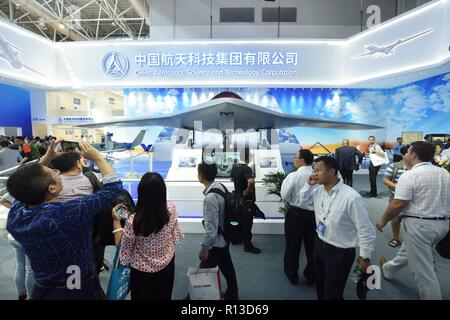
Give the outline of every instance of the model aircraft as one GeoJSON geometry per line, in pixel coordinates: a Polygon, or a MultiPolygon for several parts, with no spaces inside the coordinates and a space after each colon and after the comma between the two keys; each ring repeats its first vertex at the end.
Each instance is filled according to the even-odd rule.
{"type": "Polygon", "coordinates": [[[139,133],[131,143],[125,142],[118,142],[112,141],[111,136],[112,138],[113,133],[107,133],[105,136],[105,142],[100,144],[95,143],[91,145],[100,151],[100,152],[109,154],[118,152],[129,151],[138,146],[142,143],[144,137],[147,130],[141,130],[139,133]]]}
{"type": "Polygon", "coordinates": [[[19,55],[24,53],[24,51],[16,47],[7,41],[0,35],[0,59],[4,60],[13,68],[18,70],[25,69],[34,73],[42,77],[45,77],[45,75],[38,71],[26,65],[19,59],[19,55]]]}
{"type": "Polygon", "coordinates": [[[386,56],[394,53],[396,48],[401,45],[405,44],[407,42],[425,35],[435,30],[431,28],[424,31],[403,39],[398,40],[393,43],[388,44],[379,46],[375,45],[369,45],[365,46],[366,52],[362,54],[356,55],[351,57],[351,59],[356,59],[368,56],[373,56],[377,57],[386,56]]]}
{"type": "Polygon", "coordinates": [[[133,126],[137,127],[160,126],[199,131],[206,131],[212,129],[216,129],[225,134],[227,130],[241,129],[245,131],[252,130],[258,131],[262,129],[275,129],[307,126],[308,127],[329,128],[356,130],[381,129],[381,127],[375,125],[338,121],[316,118],[306,117],[278,112],[245,101],[236,94],[228,92],[224,92],[217,95],[209,101],[175,113],[148,117],[124,118],[112,121],[88,124],[78,125],[78,127],[89,128],[101,128],[106,126],[127,127],[133,126]]]}

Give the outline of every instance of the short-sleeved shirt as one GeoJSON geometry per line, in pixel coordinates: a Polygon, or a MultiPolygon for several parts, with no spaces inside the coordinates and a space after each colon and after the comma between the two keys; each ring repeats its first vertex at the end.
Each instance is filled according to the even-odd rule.
{"type": "Polygon", "coordinates": [[[81,197],[92,194],[94,191],[93,186],[87,177],[82,173],[71,175],[61,174],[60,176],[62,180],[63,189],[58,196],[58,199],[62,201],[66,201],[81,197]]]}
{"type": "Polygon", "coordinates": [[[408,204],[402,212],[402,215],[411,215],[425,217],[435,217],[450,216],[450,174],[444,169],[433,165],[429,162],[416,164],[411,170],[405,171],[397,182],[394,199],[409,201],[408,204]]]}
{"type": "MultiPolygon", "coordinates": [[[[384,178],[388,179],[394,183],[397,184],[398,180],[400,177],[406,170],[402,162],[398,162],[394,163],[391,163],[386,169],[384,174],[384,178]]],[[[389,188],[391,193],[392,198],[393,197],[395,193],[395,188],[389,188]]]]}
{"type": "MultiPolygon", "coordinates": [[[[248,180],[254,178],[254,175],[251,168],[246,164],[236,164],[235,166],[234,164],[231,174],[231,178],[233,179],[235,191],[240,195],[242,196],[242,192],[247,189],[248,185],[248,180]]],[[[253,189],[253,192],[244,198],[246,200],[251,200],[256,201],[255,193],[253,189]]]]}
{"type": "Polygon", "coordinates": [[[120,260],[122,264],[131,264],[132,267],[143,272],[154,273],[163,269],[170,263],[174,256],[175,252],[175,245],[181,242],[184,236],[179,227],[175,205],[168,201],[167,206],[169,214],[169,222],[157,233],[153,233],[146,237],[134,234],[133,223],[135,214],[131,215],[126,224],[121,243],[120,260]]]}
{"type": "Polygon", "coordinates": [[[28,157],[28,161],[32,160],[32,150],[30,145],[26,144],[25,144],[21,146],[20,150],[22,157],[28,157]]]}
{"type": "Polygon", "coordinates": [[[393,148],[393,154],[396,155],[401,156],[401,149],[403,146],[403,144],[395,144],[393,148]]]}

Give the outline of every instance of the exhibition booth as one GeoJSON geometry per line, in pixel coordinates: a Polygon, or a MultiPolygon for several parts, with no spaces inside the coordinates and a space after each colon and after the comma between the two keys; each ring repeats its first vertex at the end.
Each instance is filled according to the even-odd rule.
{"type": "Polygon", "coordinates": [[[232,191],[229,173],[232,163],[245,160],[240,145],[249,151],[256,179],[256,202],[266,215],[266,220],[255,219],[254,233],[283,233],[283,215],[279,210],[279,198],[268,194],[263,180],[266,175],[276,172],[288,172],[296,151],[301,147],[310,148],[317,154],[332,153],[345,137],[362,151],[367,150],[367,137],[373,135],[388,150],[400,135],[406,139],[436,132],[447,132],[450,127],[450,0],[431,2],[345,40],[315,40],[287,39],[265,40],[244,39],[234,40],[143,41],[100,41],[55,43],[0,20],[0,106],[2,113],[1,128],[20,128],[22,135],[52,135],[70,140],[78,139],[83,135],[89,142],[101,144],[111,132],[113,141],[132,142],[142,129],[147,132],[136,148],[123,152],[114,159],[116,169],[135,198],[138,179],[125,178],[126,174],[136,172],[136,178],[150,169],[162,173],[168,188],[168,198],[176,203],[183,229],[187,232],[201,232],[203,187],[197,180],[196,165],[208,156],[220,167],[219,179],[232,191]]]}

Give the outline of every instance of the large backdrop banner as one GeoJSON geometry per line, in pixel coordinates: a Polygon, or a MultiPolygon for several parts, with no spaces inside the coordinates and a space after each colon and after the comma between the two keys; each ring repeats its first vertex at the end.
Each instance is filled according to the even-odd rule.
{"type": "MultiPolygon", "coordinates": [[[[357,131],[313,128],[293,128],[288,130],[289,134],[280,134],[281,143],[285,139],[295,137],[302,145],[307,146],[318,142],[332,147],[339,144],[343,138],[348,138],[354,143],[367,141],[368,135],[375,135],[379,141],[391,143],[404,131],[419,131],[425,133],[448,133],[450,126],[450,73],[449,73],[390,89],[345,89],[315,88],[309,89],[285,88],[178,88],[124,89],[124,97],[125,116],[132,117],[173,113],[188,108],[209,100],[215,95],[223,91],[231,91],[237,93],[245,100],[260,106],[284,113],[313,117],[378,125],[384,128],[370,131],[357,131]]],[[[170,136],[175,131],[161,128],[151,128],[151,135],[170,136]]]]}

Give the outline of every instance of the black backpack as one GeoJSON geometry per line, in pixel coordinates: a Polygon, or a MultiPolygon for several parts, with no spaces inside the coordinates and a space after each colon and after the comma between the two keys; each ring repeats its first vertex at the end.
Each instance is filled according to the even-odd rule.
{"type": "Polygon", "coordinates": [[[225,186],[221,184],[225,191],[217,188],[210,189],[208,193],[214,193],[219,195],[224,198],[225,202],[224,215],[224,231],[219,226],[218,233],[222,234],[227,242],[237,243],[243,241],[243,236],[241,230],[241,219],[239,201],[238,197],[236,197],[235,191],[229,192],[225,186]]]}

